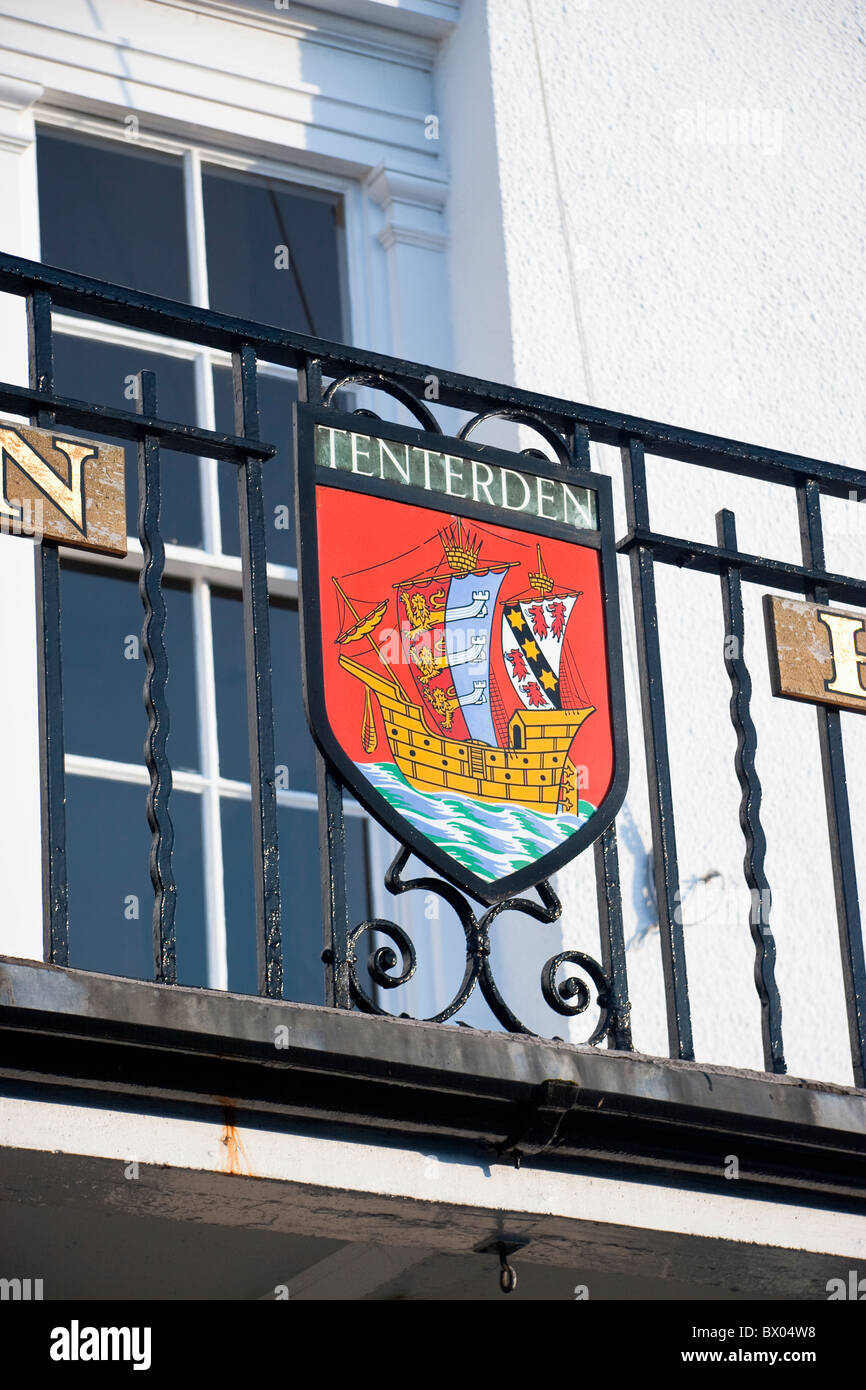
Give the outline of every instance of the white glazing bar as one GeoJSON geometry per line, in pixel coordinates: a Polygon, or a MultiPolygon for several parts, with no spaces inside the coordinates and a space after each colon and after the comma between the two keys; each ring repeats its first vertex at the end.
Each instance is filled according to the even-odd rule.
{"type": "MultiPolygon", "coordinates": [[[[202,799],[207,972],[208,986],[219,989],[228,989],[227,945],[219,784],[219,758],[210,587],[204,579],[197,578],[192,585],[196,655],[196,679],[201,771],[207,783],[202,799]]],[[[190,294],[192,302],[206,308],[208,303],[207,270],[200,160],[197,150],[189,149],[184,152],[184,183],[190,294]]],[[[201,458],[199,464],[204,551],[221,553],[217,461],[201,458]]],[[[194,367],[197,423],[204,427],[213,429],[214,409],[210,356],[203,350],[198,353],[194,367]]]]}
{"type": "MultiPolygon", "coordinates": [[[[215,348],[202,348],[196,344],[120,324],[116,324],[91,318],[81,319],[57,311],[51,318],[55,333],[98,341],[110,345],[141,350],[192,361],[203,352],[209,354],[212,366],[220,366],[230,370],[232,365],[231,352],[215,348]]],[[[261,359],[258,363],[260,374],[274,379],[295,382],[298,376],[295,368],[261,359]]]]}
{"type": "MultiPolygon", "coordinates": [[[[203,546],[206,551],[215,555],[222,555],[222,546],[219,492],[219,465],[215,459],[199,458],[199,468],[203,529],[203,546]]],[[[196,358],[194,372],[197,422],[200,427],[215,430],[215,407],[213,385],[213,372],[210,353],[204,349],[196,358]]]]}
{"type": "MultiPolygon", "coordinates": [[[[203,579],[222,587],[240,592],[242,588],[242,573],[240,556],[209,555],[195,548],[179,546],[167,543],[165,547],[165,578],[189,581],[203,579]]],[[[95,552],[88,553],[87,564],[115,572],[139,573],[142,560],[142,549],[137,537],[129,537],[126,557],[105,556],[95,552]]],[[[297,570],[293,567],[269,564],[267,568],[269,593],[273,596],[297,602],[298,591],[297,570]]],[[[63,547],[61,552],[64,562],[81,563],[81,552],[71,547],[63,547]]]]}
{"type": "MultiPolygon", "coordinates": [[[[285,808],[315,811],[319,805],[316,792],[288,789],[277,789],[276,796],[278,806],[285,808]]],[[[237,800],[250,800],[251,789],[248,783],[222,778],[218,781],[221,797],[237,800]]],[[[344,813],[347,817],[362,819],[367,816],[366,811],[356,802],[347,796],[344,805],[344,813]]]]}
{"type": "MultiPolygon", "coordinates": [[[[108,781],[148,785],[151,779],[148,770],[143,764],[134,764],[97,757],[67,753],[64,761],[67,774],[95,778],[108,781]]],[[[206,780],[198,773],[172,769],[172,787],[179,791],[200,793],[206,788],[206,780]]]]}
{"type": "MultiPolygon", "coordinates": [[[[65,757],[66,774],[116,782],[123,782],[144,785],[149,784],[149,772],[143,765],[85,755],[67,753],[65,757]]],[[[315,811],[318,803],[316,792],[288,789],[277,789],[277,804],[283,808],[315,811]]],[[[173,788],[179,791],[201,794],[209,788],[209,780],[200,773],[172,769],[173,788]]],[[[251,791],[250,784],[231,779],[218,778],[217,788],[222,798],[250,801],[251,791]]],[[[344,808],[345,816],[362,819],[368,815],[357,802],[347,796],[344,808]]]]}
{"type": "Polygon", "coordinates": [[[124,325],[91,318],[79,319],[61,312],[53,313],[52,322],[55,333],[68,337],[81,338],[123,348],[129,348],[191,361],[202,351],[197,345],[124,325]]]}
{"type": "Polygon", "coordinates": [[[210,988],[228,989],[227,949],[220,808],[219,759],[210,587],[203,580],[196,580],[192,586],[196,661],[196,678],[201,772],[206,784],[202,796],[202,812],[206,922],[207,981],[210,988]]]}
{"type": "Polygon", "coordinates": [[[190,293],[192,303],[204,307],[208,307],[208,296],[206,246],[200,158],[198,150],[191,148],[185,150],[183,157],[184,169],[184,184],[190,293]]]}
{"type": "MultiPolygon", "coordinates": [[[[188,149],[184,155],[184,182],[190,292],[192,303],[208,308],[208,289],[206,243],[200,159],[198,150],[188,149]]],[[[217,461],[201,457],[199,464],[204,549],[215,554],[222,552],[217,461]]],[[[197,354],[194,367],[197,423],[202,428],[215,429],[215,413],[212,364],[209,350],[203,349],[197,354]]]]}

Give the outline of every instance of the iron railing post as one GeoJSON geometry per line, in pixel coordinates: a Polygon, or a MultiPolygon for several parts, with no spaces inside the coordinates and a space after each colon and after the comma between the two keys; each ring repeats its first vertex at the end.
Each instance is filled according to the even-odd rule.
{"type": "MultiPolygon", "coordinates": [[[[744,617],[741,576],[736,566],[728,565],[723,570],[721,581],[725,634],[725,663],[731,685],[730,718],[737,735],[735,767],[742,794],[738,816],[746,844],[744,874],[751,893],[749,924],[755,947],[754,981],[760,1002],[764,1068],[778,1074],[786,1072],[782,1033],[782,1009],[775,973],[776,945],[770,926],[770,889],[765,870],[766,839],[760,817],[762,789],[755,765],[757,735],[751,714],[751,679],[744,657],[744,617]]],[[[734,553],[738,549],[734,513],[723,509],[716,515],[719,546],[734,553]]]]}
{"type": "MultiPolygon", "coordinates": [[[[866,966],[845,764],[840,710],[819,704],[816,709],[821,754],[848,1025],[855,1085],[866,1087],[866,966]]],[[[819,483],[811,479],[797,487],[798,505],[803,561],[811,569],[825,569],[825,559],[819,483]]],[[[814,584],[807,591],[808,600],[821,604],[828,602],[825,586],[814,584]]]]}
{"type": "MultiPolygon", "coordinates": [[[[594,864],[602,966],[611,983],[610,998],[611,1026],[607,1036],[608,1046],[618,1050],[632,1050],[630,1015],[632,1011],[629,996],[616,823],[607,828],[593,845],[594,864]]],[[[571,451],[575,467],[586,472],[592,471],[589,428],[576,423],[572,428],[571,451]]]]}
{"type": "MultiPolygon", "coordinates": [[[[652,549],[637,544],[631,551],[632,587],[652,833],[654,873],[666,995],[668,1035],[671,1056],[686,1060],[693,1059],[694,1053],[688,989],[666,721],[652,549]]],[[[632,437],[622,448],[627,516],[630,529],[649,528],[649,514],[643,441],[632,437]]]]}
{"type": "MultiPolygon", "coordinates": [[[[346,866],[346,841],[342,786],[317,748],[315,752],[319,816],[319,846],[322,886],[323,963],[324,969],[325,1003],[333,1007],[349,1009],[351,1003],[348,955],[349,917],[346,866]]],[[[313,405],[323,400],[321,363],[316,359],[308,359],[299,374],[299,400],[313,405]]]]}
{"type": "MultiPolygon", "coordinates": [[[[59,547],[56,542],[39,537],[35,548],[37,621],[38,625],[37,662],[42,831],[43,949],[45,961],[63,967],[69,963],[69,920],[63,715],[61,609],[59,547]]],[[[30,388],[51,395],[54,391],[54,376],[51,299],[49,293],[39,290],[27,295],[27,321],[30,388]]],[[[31,424],[47,428],[55,422],[52,412],[40,409],[31,414],[31,424]]]]}
{"type": "MultiPolygon", "coordinates": [[[[142,633],[142,652],[146,665],[143,698],[148,717],[148,730],[143,748],[150,779],[147,797],[147,818],[151,833],[149,868],[154,891],[152,922],[156,982],[172,985],[177,981],[175,922],[177,893],[172,864],[174,833],[169,807],[172,788],[172,774],[166,747],[171,722],[166,693],[169,669],[165,640],[166,606],[162,589],[165,555],[160,528],[161,494],[160,446],[158,437],[146,433],[138,444],[138,529],[143,555],[138,587],[144,610],[142,633]]],[[[137,376],[137,408],[144,417],[157,417],[156,377],[152,371],[140,371],[137,376]]]]}
{"type": "MultiPolygon", "coordinates": [[[[249,737],[254,885],[256,910],[259,994],[282,998],[283,972],[271,658],[266,543],[261,460],[248,454],[239,465],[237,481],[242,570],[247,704],[249,737]]],[[[259,440],[256,351],[245,344],[232,354],[235,430],[250,440],[259,440]]]]}

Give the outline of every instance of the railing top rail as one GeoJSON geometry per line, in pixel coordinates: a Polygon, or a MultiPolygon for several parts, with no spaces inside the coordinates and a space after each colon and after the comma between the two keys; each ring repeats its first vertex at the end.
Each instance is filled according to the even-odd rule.
{"type": "Polygon", "coordinates": [[[122,287],[0,251],[0,291],[21,295],[47,290],[55,308],[88,313],[103,320],[230,352],[248,344],[263,359],[294,368],[302,368],[311,357],[319,360],[324,374],[338,378],[359,370],[382,374],[417,394],[431,374],[436,377],[440,404],[474,411],[483,406],[530,411],[564,426],[583,426],[593,441],[619,447],[632,438],[643,440],[645,451],[680,461],[791,486],[813,478],[827,494],[843,496],[866,488],[866,471],[828,461],[801,456],[544,395],[314,337],[122,287]]]}

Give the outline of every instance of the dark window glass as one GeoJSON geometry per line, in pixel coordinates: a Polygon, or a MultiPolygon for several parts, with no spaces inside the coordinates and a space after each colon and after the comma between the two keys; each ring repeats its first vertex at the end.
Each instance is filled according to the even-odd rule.
{"type": "MultiPolygon", "coordinates": [[[[284,965],[284,999],[320,1005],[325,1001],[322,959],[321,886],[319,862],[317,812],[282,808],[278,812],[284,965]]],[[[222,830],[228,957],[228,990],[243,993],[258,993],[256,938],[252,869],[250,803],[226,800],[222,804],[222,830]]],[[[353,925],[369,916],[365,822],[356,817],[346,817],[346,844],[350,918],[353,925]]]]}
{"type": "Polygon", "coordinates": [[[127,144],[98,140],[44,128],[38,131],[37,152],[42,259],[45,263],[181,301],[189,298],[182,160],[127,144]]]}
{"type": "MultiPolygon", "coordinates": [[[[147,721],[142,695],[146,667],[140,647],[143,611],[136,578],[64,566],[62,573],[62,626],[65,744],[68,752],[138,764],[142,764],[147,721]]],[[[171,714],[167,747],[169,759],[175,769],[196,770],[198,761],[192,605],[189,589],[166,581],[166,638],[169,661],[168,703],[171,714]]]]}
{"type": "MultiPolygon", "coordinates": [[[[276,764],[278,769],[278,786],[294,790],[316,791],[316,782],[313,746],[306,722],[301,691],[299,630],[298,614],[295,610],[271,604],[270,619],[276,764]]],[[[242,606],[238,596],[214,592],[212,599],[212,617],[220,763],[221,776],[248,783],[250,777],[247,720],[242,606]]]]}
{"type": "MultiPolygon", "coordinates": [[[[263,483],[267,554],[269,562],[292,566],[296,565],[292,428],[292,405],[297,399],[297,384],[292,381],[281,380],[258,373],[258,390],[261,438],[279,448],[277,454],[263,465],[263,483]]],[[[240,554],[237,491],[237,468],[222,461],[219,465],[220,508],[223,552],[230,554],[240,554]]],[[[215,420],[217,431],[234,433],[232,375],[228,368],[215,368],[214,373],[215,420]]]]}
{"type": "Polygon", "coordinates": [[[342,341],[343,323],[340,283],[340,250],[341,204],[338,198],[270,179],[212,168],[202,172],[210,307],[277,326],[342,341]]]}
{"type": "MultiPolygon", "coordinates": [[[[135,399],[129,395],[131,379],[140,369],[156,372],[158,407],[163,418],[189,424],[195,420],[194,369],[190,362],[168,356],[93,341],[59,333],[55,335],[55,369],[57,394],[134,411],[135,399]]],[[[198,547],[203,541],[197,458],[163,449],[161,456],[161,530],[164,541],[198,547]]],[[[137,535],[138,484],[137,479],[137,449],[135,443],[126,443],[127,533],[137,535]]],[[[88,432],[88,438],[99,437],[88,432]]]]}
{"type": "MultiPolygon", "coordinates": [[[[152,932],[153,891],[148,870],[150,837],[145,808],[145,787],[72,775],[67,780],[67,838],[70,926],[70,963],[73,967],[141,979],[155,978],[152,932]]],[[[178,976],[181,984],[202,985],[206,983],[205,930],[200,797],[174,790],[171,800],[171,814],[175,832],[173,863],[178,892],[176,917],[178,976]]]]}

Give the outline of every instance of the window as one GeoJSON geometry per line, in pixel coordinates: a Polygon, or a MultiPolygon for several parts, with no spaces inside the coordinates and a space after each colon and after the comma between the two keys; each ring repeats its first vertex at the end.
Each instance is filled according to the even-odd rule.
{"type": "MultiPolygon", "coordinates": [[[[39,126],[37,142],[42,258],[48,263],[284,327],[339,339],[346,336],[341,197],[335,189],[306,187],[283,172],[158,138],[103,137],[55,124],[39,126]]],[[[168,749],[172,768],[179,982],[249,992],[257,991],[247,726],[236,482],[233,466],[164,452],[162,468],[171,726],[168,749]]],[[[138,567],[136,450],[127,447],[128,561],[64,559],[62,583],[71,965],[144,978],[152,977],[151,912],[143,750],[146,721],[142,700],[141,607],[135,574],[138,567]]],[[[320,888],[314,755],[301,702],[290,412],[298,391],[293,372],[275,365],[259,365],[261,435],[279,446],[265,473],[279,824],[283,897],[286,998],[322,1003],[320,888]]],[[[96,322],[82,315],[54,315],[56,388],[64,396],[131,408],[138,370],[155,371],[161,415],[234,433],[230,361],[226,354],[96,322]]],[[[367,821],[356,805],[347,804],[347,835],[353,920],[368,916],[367,821]]]]}

